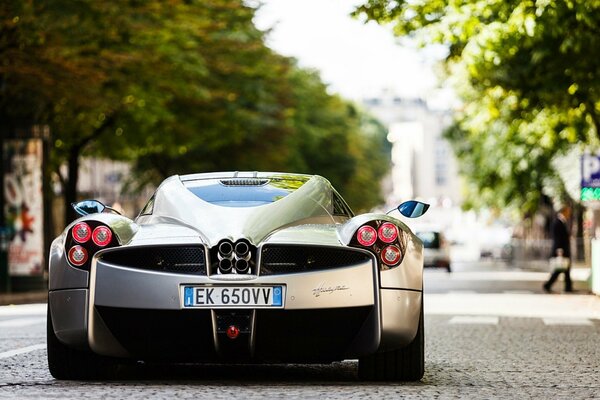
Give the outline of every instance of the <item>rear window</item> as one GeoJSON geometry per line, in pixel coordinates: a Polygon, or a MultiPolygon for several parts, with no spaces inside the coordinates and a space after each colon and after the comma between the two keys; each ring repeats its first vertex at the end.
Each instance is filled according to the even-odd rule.
{"type": "Polygon", "coordinates": [[[216,205],[228,207],[254,207],[272,203],[283,198],[303,185],[305,181],[299,179],[295,180],[244,178],[233,178],[231,179],[212,180],[214,179],[185,182],[186,187],[195,195],[204,201],[216,205]]]}
{"type": "Polygon", "coordinates": [[[440,246],[440,240],[439,233],[437,232],[433,232],[430,231],[426,232],[417,232],[416,234],[421,240],[422,241],[425,248],[439,248],[440,246]]]}

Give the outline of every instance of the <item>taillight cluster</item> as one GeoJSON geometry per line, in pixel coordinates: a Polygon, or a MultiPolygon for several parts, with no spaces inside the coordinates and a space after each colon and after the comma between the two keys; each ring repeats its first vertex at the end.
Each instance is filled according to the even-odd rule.
{"type": "Polygon", "coordinates": [[[77,223],[70,229],[65,243],[66,247],[68,262],[75,267],[89,270],[91,257],[101,249],[117,245],[117,241],[111,229],[107,226],[95,221],[82,222],[77,223]]]}
{"type": "Polygon", "coordinates": [[[373,221],[363,225],[357,230],[354,240],[354,244],[367,248],[375,253],[380,261],[381,269],[388,269],[399,265],[403,258],[405,246],[401,232],[396,225],[390,222],[377,221],[373,221]]]}

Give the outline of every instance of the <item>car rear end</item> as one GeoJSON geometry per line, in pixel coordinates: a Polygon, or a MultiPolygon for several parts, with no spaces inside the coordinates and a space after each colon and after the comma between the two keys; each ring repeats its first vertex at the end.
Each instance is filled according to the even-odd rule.
{"type": "Polygon", "coordinates": [[[96,353],[108,356],[150,360],[189,361],[204,362],[208,361],[301,362],[324,362],[359,356],[374,352],[379,344],[371,332],[378,331],[379,319],[375,289],[378,285],[371,255],[364,251],[338,247],[279,244],[269,244],[255,250],[260,259],[255,270],[248,274],[220,274],[217,264],[209,259],[211,250],[201,246],[170,246],[168,250],[157,246],[132,247],[108,251],[98,258],[91,271],[88,338],[91,349],[96,353]],[[188,265],[191,252],[204,256],[196,269],[165,270],[165,265],[188,265]],[[149,254],[165,254],[167,250],[179,254],[180,260],[155,262],[149,254]]]}

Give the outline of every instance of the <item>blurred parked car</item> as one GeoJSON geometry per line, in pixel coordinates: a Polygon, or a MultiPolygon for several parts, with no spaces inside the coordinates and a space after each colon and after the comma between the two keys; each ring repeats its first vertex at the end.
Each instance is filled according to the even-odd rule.
{"type": "Polygon", "coordinates": [[[424,267],[444,268],[449,272],[451,272],[451,267],[449,245],[442,232],[435,230],[418,230],[414,233],[422,240],[424,247],[424,267]]]}

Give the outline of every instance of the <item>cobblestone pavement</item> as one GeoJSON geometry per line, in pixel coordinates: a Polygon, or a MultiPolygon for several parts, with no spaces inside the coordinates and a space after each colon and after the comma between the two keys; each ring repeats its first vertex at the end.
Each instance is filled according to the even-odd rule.
{"type": "Polygon", "coordinates": [[[356,375],[357,363],[351,361],[329,365],[307,366],[217,366],[139,367],[123,371],[123,380],[115,382],[69,382],[53,380],[46,368],[46,351],[39,347],[22,354],[11,355],[10,351],[45,343],[45,328],[43,316],[32,314],[20,316],[16,313],[5,315],[0,314],[0,398],[20,399],[24,398],[74,399],[125,398],[130,399],[191,398],[238,399],[295,398],[301,399],[394,398],[564,398],[584,399],[600,397],[600,320],[592,318],[520,318],[501,316],[471,316],[426,314],[426,373],[422,381],[417,383],[366,383],[358,381],[356,375]]]}

